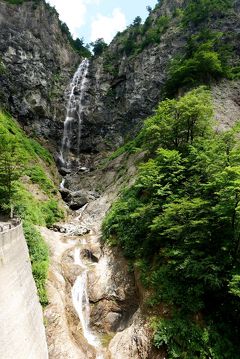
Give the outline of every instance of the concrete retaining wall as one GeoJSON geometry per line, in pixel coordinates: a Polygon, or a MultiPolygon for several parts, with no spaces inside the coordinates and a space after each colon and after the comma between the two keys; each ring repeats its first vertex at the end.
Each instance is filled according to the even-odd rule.
{"type": "Polygon", "coordinates": [[[21,224],[16,227],[4,233],[0,233],[0,359],[48,359],[47,347],[43,322],[42,310],[38,298],[35,283],[33,279],[28,251],[21,224]]]}

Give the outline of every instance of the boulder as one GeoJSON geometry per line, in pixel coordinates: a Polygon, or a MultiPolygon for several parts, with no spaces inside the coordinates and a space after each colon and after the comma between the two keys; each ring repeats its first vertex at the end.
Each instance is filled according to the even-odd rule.
{"type": "Polygon", "coordinates": [[[70,209],[74,210],[78,210],[79,209],[89,202],[89,198],[88,194],[84,191],[78,191],[76,192],[71,192],[69,197],[68,195],[68,199],[70,196],[70,200],[69,205],[70,209]]]}
{"type": "Polygon", "coordinates": [[[96,192],[92,191],[80,190],[73,192],[65,188],[63,189],[61,189],[60,192],[64,201],[69,205],[70,209],[74,210],[78,210],[91,201],[93,201],[97,198],[99,198],[99,196],[96,192]]]}

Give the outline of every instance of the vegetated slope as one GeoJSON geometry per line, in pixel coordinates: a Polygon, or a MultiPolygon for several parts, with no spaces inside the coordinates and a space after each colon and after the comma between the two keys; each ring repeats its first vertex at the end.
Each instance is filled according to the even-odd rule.
{"type": "Polygon", "coordinates": [[[63,217],[63,211],[58,205],[59,198],[57,188],[53,181],[55,172],[57,173],[53,159],[49,152],[45,149],[35,140],[26,136],[17,123],[9,114],[1,112],[0,115],[0,209],[1,213],[9,213],[11,206],[14,210],[14,213],[22,218],[25,235],[28,244],[32,265],[34,279],[35,279],[41,303],[46,305],[47,299],[45,288],[45,282],[47,277],[48,263],[48,249],[35,226],[38,225],[44,226],[49,225],[63,217]]]}
{"type": "Polygon", "coordinates": [[[188,93],[178,100],[166,100],[160,103],[155,115],[146,121],[143,129],[131,149],[135,146],[148,151],[150,159],[141,165],[134,185],[124,191],[121,197],[113,206],[106,218],[103,226],[104,238],[112,245],[122,246],[125,255],[140,269],[142,282],[153,293],[147,304],[152,314],[151,321],[155,331],[153,344],[158,348],[167,347],[169,358],[239,358],[240,352],[238,343],[239,333],[240,286],[239,263],[240,244],[239,239],[239,177],[240,173],[239,140],[239,124],[233,129],[223,133],[215,133],[213,129],[213,114],[210,92],[201,87],[188,93]],[[158,315],[161,305],[166,305],[165,315],[158,315]]]}
{"type": "Polygon", "coordinates": [[[152,117],[146,120],[140,134],[130,143],[116,153],[146,150],[149,159],[141,165],[134,185],[123,192],[120,198],[112,207],[103,224],[104,239],[111,245],[119,245],[141,274],[141,280],[151,296],[145,304],[154,332],[153,342],[155,347],[167,350],[169,358],[239,358],[240,286],[239,253],[240,249],[239,214],[240,167],[239,146],[239,124],[227,123],[233,127],[223,132],[216,131],[217,124],[213,121],[214,117],[222,117],[214,113],[213,100],[217,111],[221,111],[225,104],[212,98],[212,88],[215,97],[218,87],[233,95],[237,104],[238,82],[232,81],[239,77],[238,56],[238,49],[234,42],[238,35],[238,26],[239,1],[233,2],[200,0],[182,2],[183,7],[176,12],[181,18],[180,23],[186,34],[184,52],[168,63],[164,87],[160,88],[159,96],[163,98],[152,117]],[[232,14],[234,5],[236,15],[232,14]],[[199,85],[208,84],[207,88],[199,85]]]}

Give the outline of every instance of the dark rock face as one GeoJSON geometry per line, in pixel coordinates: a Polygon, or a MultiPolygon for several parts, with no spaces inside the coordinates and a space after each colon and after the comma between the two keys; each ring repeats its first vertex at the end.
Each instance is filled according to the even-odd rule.
{"type": "Polygon", "coordinates": [[[50,145],[59,146],[61,141],[65,114],[65,106],[64,91],[68,84],[80,60],[78,56],[70,46],[68,41],[63,33],[62,33],[56,13],[43,2],[41,2],[37,5],[30,1],[19,5],[12,5],[0,0],[0,50],[3,70],[0,75],[0,102],[2,106],[7,108],[19,121],[27,132],[34,134],[41,138],[48,140],[50,145]]]}
{"type": "Polygon", "coordinates": [[[92,201],[99,197],[99,196],[96,192],[92,191],[80,190],[73,192],[65,188],[63,189],[61,189],[60,192],[64,201],[68,204],[69,208],[73,210],[77,210],[79,209],[91,201],[92,201]]]}

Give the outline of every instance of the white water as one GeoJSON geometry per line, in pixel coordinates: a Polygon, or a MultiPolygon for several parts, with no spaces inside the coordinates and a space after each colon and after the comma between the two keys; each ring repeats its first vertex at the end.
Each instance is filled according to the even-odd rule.
{"type": "Polygon", "coordinates": [[[71,148],[73,137],[74,139],[74,122],[78,121],[77,153],[79,154],[80,143],[81,137],[81,130],[83,107],[83,100],[86,88],[87,82],[88,82],[87,77],[89,62],[87,59],[84,59],[78,68],[73,78],[68,90],[68,101],[67,105],[66,116],[64,124],[64,130],[61,149],[59,158],[62,164],[66,166],[68,165],[69,156],[69,152],[71,148]]]}
{"type": "Polygon", "coordinates": [[[60,188],[62,191],[65,187],[64,188],[65,183],[65,179],[63,178],[61,183],[60,184],[60,188]]]}
{"type": "Polygon", "coordinates": [[[89,344],[95,348],[97,353],[96,355],[96,359],[104,359],[104,357],[101,353],[101,344],[99,340],[91,331],[89,327],[90,319],[90,306],[89,299],[87,291],[87,277],[88,269],[86,265],[82,262],[80,254],[80,249],[75,247],[74,256],[74,265],[78,265],[82,268],[82,272],[80,276],[78,276],[72,289],[72,294],[73,304],[78,314],[82,328],[84,336],[89,344]]]}

